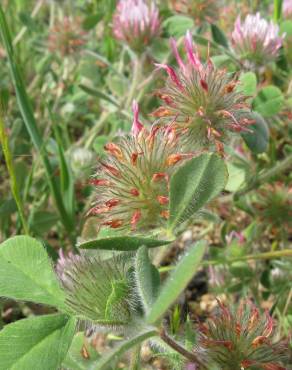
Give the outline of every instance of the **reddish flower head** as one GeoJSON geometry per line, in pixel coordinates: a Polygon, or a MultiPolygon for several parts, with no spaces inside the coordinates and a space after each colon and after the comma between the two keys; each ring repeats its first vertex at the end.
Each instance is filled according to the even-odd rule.
{"type": "Polygon", "coordinates": [[[173,8],[176,12],[184,14],[191,17],[195,20],[198,25],[205,21],[212,22],[218,18],[220,7],[220,0],[171,0],[170,2],[173,8]]]}
{"type": "Polygon", "coordinates": [[[81,22],[79,18],[72,19],[68,17],[64,17],[63,21],[58,21],[50,31],[48,42],[48,46],[51,51],[58,52],[63,56],[73,54],[75,53],[86,43],[85,34],[81,27],[81,22]]]}
{"type": "Polygon", "coordinates": [[[274,323],[272,318],[267,311],[262,316],[254,304],[248,301],[244,301],[235,308],[229,308],[219,302],[219,309],[216,315],[212,317],[204,324],[199,327],[199,336],[197,348],[198,355],[202,357],[208,364],[216,364],[220,368],[228,370],[241,369],[285,370],[282,363],[285,359],[285,355],[286,349],[284,345],[273,343],[273,331],[274,323]]]}
{"type": "Polygon", "coordinates": [[[185,48],[187,56],[187,62],[183,61],[177,49],[175,40],[171,38],[171,46],[179,67],[175,69],[169,65],[161,64],[157,64],[157,67],[165,70],[169,76],[165,87],[156,93],[165,103],[152,114],[159,118],[162,123],[170,118],[174,121],[174,125],[183,135],[187,150],[199,147],[208,147],[215,144],[219,152],[223,150],[223,143],[226,139],[230,131],[237,132],[249,130],[245,127],[252,122],[249,118],[249,110],[245,102],[245,98],[236,88],[237,80],[224,70],[217,70],[209,58],[206,64],[201,62],[198,51],[192,40],[193,39],[189,31],[185,38],[185,48]]]}
{"type": "Polygon", "coordinates": [[[279,49],[281,48],[283,41],[283,36],[279,36],[279,27],[271,21],[269,22],[260,16],[260,12],[255,15],[248,15],[242,23],[240,17],[237,18],[232,36],[232,41],[234,50],[243,60],[256,65],[262,65],[275,59],[278,55],[279,49]]]}
{"type": "Polygon", "coordinates": [[[283,13],[285,18],[292,18],[292,1],[290,0],[284,0],[283,5],[283,13]]]}
{"type": "Polygon", "coordinates": [[[117,39],[121,40],[128,44],[133,50],[140,51],[146,46],[159,34],[160,28],[159,11],[152,0],[119,0],[113,20],[114,35],[115,35],[117,39]]]}
{"type": "Polygon", "coordinates": [[[122,138],[116,143],[110,143],[105,146],[108,156],[106,160],[100,163],[96,176],[91,182],[96,185],[98,190],[96,202],[90,213],[98,216],[102,225],[108,226],[112,228],[121,228],[136,231],[145,231],[162,225],[168,217],[168,211],[169,179],[176,168],[184,159],[191,155],[179,151],[178,139],[171,127],[153,127],[149,131],[143,127],[138,117],[138,106],[134,103],[134,117],[132,134],[122,138]]]}

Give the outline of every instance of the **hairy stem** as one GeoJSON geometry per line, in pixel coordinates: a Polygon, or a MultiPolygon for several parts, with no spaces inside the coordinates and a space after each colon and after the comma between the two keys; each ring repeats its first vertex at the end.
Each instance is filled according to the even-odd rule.
{"type": "Polygon", "coordinates": [[[184,357],[190,361],[194,363],[198,364],[203,368],[201,369],[205,369],[205,367],[203,363],[199,360],[195,353],[189,351],[185,348],[179,343],[177,342],[167,334],[164,328],[163,327],[160,331],[160,338],[169,346],[179,353],[184,357]]]}

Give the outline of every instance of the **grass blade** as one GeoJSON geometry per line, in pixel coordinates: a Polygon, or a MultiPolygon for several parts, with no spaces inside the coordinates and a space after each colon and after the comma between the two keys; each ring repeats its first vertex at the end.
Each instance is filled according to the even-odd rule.
{"type": "Polygon", "coordinates": [[[3,116],[2,117],[1,106],[0,109],[0,140],[5,160],[10,179],[10,185],[11,191],[16,203],[18,209],[19,215],[25,234],[29,234],[29,230],[28,225],[26,221],[25,215],[24,208],[18,186],[11,152],[9,146],[9,142],[8,137],[6,133],[3,116]]]}

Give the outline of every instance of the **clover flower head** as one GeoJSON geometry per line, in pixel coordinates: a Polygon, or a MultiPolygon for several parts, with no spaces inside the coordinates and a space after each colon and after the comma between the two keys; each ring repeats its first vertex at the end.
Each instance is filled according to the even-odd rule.
{"type": "Polygon", "coordinates": [[[79,18],[72,19],[68,17],[64,17],[64,19],[57,21],[50,31],[48,42],[48,46],[50,51],[59,53],[63,56],[70,55],[74,54],[79,51],[82,46],[86,43],[85,33],[81,26],[81,22],[79,18]]]}
{"type": "Polygon", "coordinates": [[[279,31],[279,27],[271,21],[269,22],[260,16],[260,12],[254,15],[250,14],[246,16],[245,20],[242,22],[239,15],[236,21],[232,35],[232,41],[234,50],[240,57],[243,60],[256,65],[262,65],[269,61],[276,59],[283,42],[284,35],[280,36],[279,31]]]}
{"type": "Polygon", "coordinates": [[[205,21],[210,22],[214,22],[218,17],[220,6],[220,1],[216,0],[171,0],[170,2],[172,7],[177,13],[181,13],[190,16],[195,20],[197,24],[201,24],[205,21]]]}
{"type": "Polygon", "coordinates": [[[172,118],[174,127],[183,134],[183,141],[186,145],[186,149],[209,148],[215,145],[219,152],[223,152],[223,144],[229,136],[229,132],[239,132],[248,130],[247,125],[252,122],[249,115],[249,110],[245,101],[246,97],[236,89],[237,81],[233,76],[224,70],[220,70],[215,67],[209,58],[205,64],[201,62],[196,45],[193,43],[191,33],[187,32],[185,39],[185,48],[187,56],[187,62],[183,61],[178,51],[175,40],[171,39],[171,46],[179,68],[174,68],[165,64],[155,64],[158,68],[163,69],[167,72],[168,76],[165,87],[157,92],[158,97],[165,103],[152,114],[156,117],[163,123],[172,118]]]}
{"type": "Polygon", "coordinates": [[[135,307],[131,285],[131,280],[128,271],[130,267],[130,257],[118,256],[108,259],[102,260],[95,256],[82,253],[78,255],[71,254],[66,257],[62,256],[58,263],[56,270],[65,293],[65,302],[68,312],[81,319],[96,325],[101,326],[114,328],[116,327],[121,328],[128,323],[135,313],[135,307]]]}
{"type": "Polygon", "coordinates": [[[199,335],[197,349],[198,355],[209,364],[213,363],[222,368],[227,370],[242,369],[285,370],[282,361],[285,361],[285,353],[287,350],[282,343],[273,343],[274,321],[267,311],[262,316],[255,305],[248,301],[244,301],[236,307],[229,308],[219,301],[219,309],[216,315],[210,318],[206,323],[201,325],[199,329],[199,335]]]}
{"type": "Polygon", "coordinates": [[[146,46],[150,44],[153,39],[159,34],[160,28],[159,11],[155,4],[152,0],[120,0],[117,5],[116,11],[113,18],[113,24],[114,34],[117,39],[121,40],[130,46],[134,51],[141,51],[146,46]]]}
{"type": "Polygon", "coordinates": [[[108,158],[100,163],[96,176],[92,180],[92,184],[98,188],[97,199],[90,213],[99,217],[101,225],[138,232],[150,230],[154,228],[163,226],[169,215],[168,209],[169,193],[169,180],[176,168],[184,159],[189,158],[191,154],[181,152],[178,143],[178,138],[171,126],[163,127],[153,127],[149,130],[143,126],[138,117],[139,111],[138,106],[135,101],[133,105],[134,115],[132,134],[121,138],[119,142],[106,144],[105,149],[108,154],[108,158]]]}
{"type": "Polygon", "coordinates": [[[285,18],[292,18],[292,1],[290,0],[284,0],[283,5],[283,13],[285,18]]]}
{"type": "Polygon", "coordinates": [[[76,174],[80,173],[91,166],[94,158],[93,152],[85,148],[77,148],[72,151],[71,156],[71,165],[73,170],[76,174]]]}

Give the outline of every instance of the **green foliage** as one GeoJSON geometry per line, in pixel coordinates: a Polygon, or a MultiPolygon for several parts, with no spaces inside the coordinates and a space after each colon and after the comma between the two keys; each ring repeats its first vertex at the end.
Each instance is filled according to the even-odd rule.
{"type": "Polygon", "coordinates": [[[0,296],[39,303],[57,307],[62,310],[64,307],[64,294],[53,271],[52,264],[44,248],[41,243],[31,237],[23,236],[17,236],[7,240],[1,244],[0,253],[0,296]]]}
{"type": "Polygon", "coordinates": [[[244,72],[246,73],[242,73],[239,78],[239,82],[238,89],[248,96],[253,96],[256,94],[257,84],[257,78],[255,73],[253,72],[244,72]]]}
{"type": "Polygon", "coordinates": [[[21,320],[6,326],[0,333],[0,370],[26,370],[37,369],[50,370],[59,368],[68,350],[75,331],[75,321],[64,315],[55,314],[57,315],[50,315],[30,318],[21,320]]]}
{"type": "Polygon", "coordinates": [[[280,89],[275,86],[271,85],[263,88],[259,91],[257,95],[254,99],[252,105],[254,110],[261,114],[265,117],[270,117],[275,115],[279,113],[283,106],[284,101],[284,97],[280,89]]]}
{"type": "Polygon", "coordinates": [[[185,221],[197,211],[205,204],[217,195],[224,189],[228,176],[227,170],[224,161],[218,156],[214,154],[203,154],[190,160],[177,170],[170,183],[170,207],[169,228],[173,229],[181,223],[185,221]]]}
{"type": "Polygon", "coordinates": [[[206,243],[203,241],[198,242],[189,249],[181,259],[174,270],[163,285],[160,292],[158,297],[154,303],[148,315],[147,320],[148,323],[152,324],[156,323],[174,302],[185,288],[188,283],[191,279],[195,273],[202,259],[205,252],[206,247],[206,243]]]}
{"type": "Polygon", "coordinates": [[[87,370],[92,367],[92,366],[100,356],[93,347],[93,346],[88,343],[88,341],[82,332],[78,332],[74,337],[66,357],[63,362],[62,366],[71,370],[87,370]]]}
{"type": "Polygon", "coordinates": [[[127,340],[122,341],[119,343],[117,343],[115,347],[107,353],[99,360],[94,364],[92,368],[96,370],[103,370],[108,369],[108,366],[112,363],[119,360],[122,355],[130,349],[134,347],[138,344],[154,336],[158,335],[157,329],[149,328],[139,330],[141,331],[127,338],[127,340]]]}
{"type": "Polygon", "coordinates": [[[0,33],[7,52],[11,73],[13,80],[20,110],[25,124],[32,141],[39,153],[44,165],[48,179],[48,182],[55,200],[56,207],[57,207],[65,227],[70,234],[74,228],[73,227],[72,220],[66,212],[61,194],[55,179],[51,175],[53,172],[42,138],[39,132],[30,101],[26,92],[25,88],[15,56],[8,27],[2,7],[0,5],[0,33]]]}
{"type": "Polygon", "coordinates": [[[248,132],[242,133],[242,136],[245,141],[247,145],[253,153],[258,154],[266,151],[268,147],[269,141],[269,130],[268,126],[266,122],[262,116],[256,112],[252,112],[251,118],[256,122],[250,125],[249,126],[249,130],[252,132],[248,132]]]}
{"type": "Polygon", "coordinates": [[[220,45],[221,45],[226,48],[228,48],[228,41],[226,36],[222,30],[216,25],[215,24],[211,24],[211,27],[212,37],[214,41],[215,42],[220,45]]]}
{"type": "Polygon", "coordinates": [[[175,15],[168,18],[164,21],[162,27],[166,30],[169,35],[175,37],[179,37],[185,35],[186,31],[193,28],[194,24],[194,21],[189,17],[188,17],[181,15],[175,15]]]}

